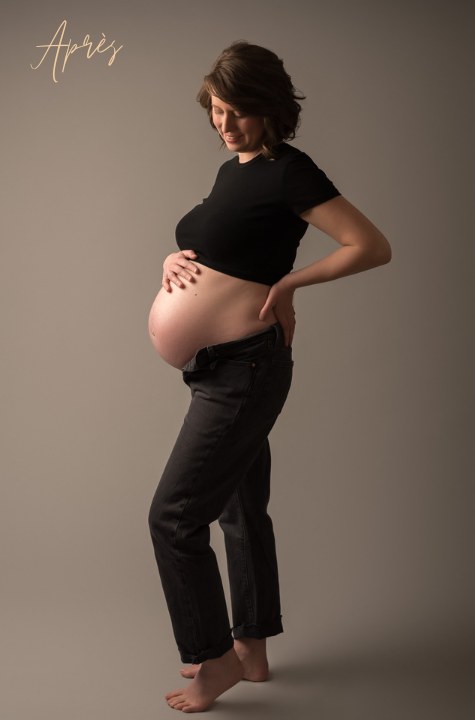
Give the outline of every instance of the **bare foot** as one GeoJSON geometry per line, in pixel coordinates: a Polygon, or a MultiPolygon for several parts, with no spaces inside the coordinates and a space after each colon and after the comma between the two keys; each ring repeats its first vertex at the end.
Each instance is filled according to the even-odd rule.
{"type": "Polygon", "coordinates": [[[185,688],[165,694],[168,705],[173,708],[185,712],[200,712],[204,710],[220,695],[235,685],[244,677],[244,668],[235,650],[232,648],[221,657],[201,663],[191,683],[185,688]]]}
{"type": "MultiPolygon", "coordinates": [[[[242,679],[258,682],[264,681],[268,679],[269,671],[269,667],[266,654],[266,638],[258,640],[258,639],[244,637],[234,640],[234,648],[238,656],[244,667],[245,673],[242,679]]],[[[190,678],[195,677],[201,665],[198,664],[179,670],[183,677],[190,678]]]]}

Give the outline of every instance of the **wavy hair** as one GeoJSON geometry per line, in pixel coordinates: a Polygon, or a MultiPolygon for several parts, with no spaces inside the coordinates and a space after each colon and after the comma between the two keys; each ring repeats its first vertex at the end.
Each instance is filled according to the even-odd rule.
{"type": "MultiPolygon", "coordinates": [[[[264,123],[264,132],[262,140],[262,152],[267,161],[276,158],[273,149],[282,141],[295,139],[300,123],[301,105],[296,101],[306,99],[306,95],[298,95],[289,74],[284,69],[283,61],[273,52],[266,48],[249,43],[244,40],[237,40],[224,50],[215,61],[209,74],[204,77],[203,82],[196,99],[207,112],[211,126],[218,133],[212,117],[211,95],[214,95],[243,114],[261,116],[264,123]]],[[[227,143],[221,138],[220,151],[227,143]]]]}

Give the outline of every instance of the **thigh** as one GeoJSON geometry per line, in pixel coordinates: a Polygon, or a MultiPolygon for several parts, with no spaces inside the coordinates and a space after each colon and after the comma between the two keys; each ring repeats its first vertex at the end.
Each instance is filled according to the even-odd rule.
{"type": "Polygon", "coordinates": [[[255,379],[257,366],[253,361],[230,359],[219,359],[219,361],[207,365],[192,372],[183,371],[183,380],[190,387],[192,399],[183,423],[188,427],[191,443],[195,433],[205,442],[213,443],[215,438],[235,421],[251,389],[255,379]]]}
{"type": "Polygon", "coordinates": [[[252,394],[256,416],[264,420],[275,420],[282,411],[288,396],[292,382],[294,363],[291,346],[285,346],[274,349],[269,353],[263,366],[261,372],[257,373],[258,379],[253,389],[252,394]]]}
{"type": "Polygon", "coordinates": [[[268,431],[265,427],[257,428],[250,425],[246,402],[255,379],[256,366],[251,363],[234,361],[221,361],[212,369],[208,367],[197,370],[184,377],[186,383],[191,389],[192,399],[175,444],[165,467],[154,497],[155,508],[176,521],[198,524],[209,523],[218,518],[231,495],[246,472],[268,431]]]}

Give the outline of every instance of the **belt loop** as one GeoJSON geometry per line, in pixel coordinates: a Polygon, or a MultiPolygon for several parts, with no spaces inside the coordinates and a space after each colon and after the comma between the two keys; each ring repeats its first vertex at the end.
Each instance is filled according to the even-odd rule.
{"type": "Polygon", "coordinates": [[[216,353],[213,346],[207,346],[207,349],[209,358],[209,362],[213,362],[216,358],[216,353]]]}
{"type": "Polygon", "coordinates": [[[276,335],[274,347],[275,350],[277,348],[279,343],[280,333],[279,329],[280,325],[278,325],[277,323],[273,325],[274,329],[275,329],[276,335]]]}

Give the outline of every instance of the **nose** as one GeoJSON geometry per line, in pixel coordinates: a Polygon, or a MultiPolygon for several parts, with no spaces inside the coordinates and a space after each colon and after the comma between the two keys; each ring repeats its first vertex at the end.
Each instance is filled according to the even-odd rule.
{"type": "Polygon", "coordinates": [[[235,123],[231,116],[225,115],[222,122],[221,127],[222,133],[224,134],[228,134],[226,133],[232,134],[233,132],[236,128],[235,123]]]}

